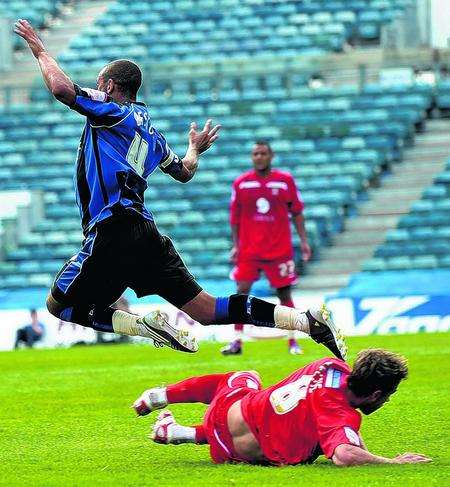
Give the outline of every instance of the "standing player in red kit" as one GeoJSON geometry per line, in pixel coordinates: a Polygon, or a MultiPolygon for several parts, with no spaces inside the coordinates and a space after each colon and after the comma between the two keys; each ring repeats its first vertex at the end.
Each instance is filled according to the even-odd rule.
{"type": "Polygon", "coordinates": [[[142,394],[134,404],[137,415],[143,415],[172,403],[193,403],[198,402],[209,404],[202,424],[190,427],[178,424],[170,411],[164,411],[159,415],[151,436],[155,442],[165,444],[193,443],[210,445],[210,454],[215,463],[231,462],[276,465],[292,465],[313,462],[320,454],[330,458],[337,466],[389,463],[419,463],[431,461],[423,455],[407,453],[391,458],[374,455],[368,451],[360,435],[361,415],[358,410],[367,415],[380,408],[396,390],[400,382],[407,377],[407,366],[405,358],[382,349],[371,349],[359,352],[352,371],[344,361],[332,357],[315,361],[298,370],[277,384],[262,390],[258,372],[248,371],[194,377],[166,387],[149,389],[142,394]]]}
{"type": "MultiPolygon", "coordinates": [[[[231,274],[232,279],[237,282],[238,294],[248,294],[254,282],[258,280],[261,270],[265,273],[270,284],[276,291],[281,304],[290,307],[295,307],[292,299],[291,286],[297,281],[290,225],[291,216],[301,240],[302,257],[305,262],[310,259],[311,253],[305,229],[303,213],[304,205],[293,178],[290,173],[272,168],[271,164],[274,154],[269,143],[265,141],[256,141],[252,151],[252,158],[254,169],[245,173],[236,179],[233,184],[230,211],[230,218],[233,240],[231,258],[235,266],[231,274]]],[[[238,323],[235,327],[235,339],[220,351],[225,355],[242,354],[242,334],[244,324],[238,323]]],[[[302,352],[295,339],[293,332],[289,332],[289,353],[298,354],[302,352]]]]}

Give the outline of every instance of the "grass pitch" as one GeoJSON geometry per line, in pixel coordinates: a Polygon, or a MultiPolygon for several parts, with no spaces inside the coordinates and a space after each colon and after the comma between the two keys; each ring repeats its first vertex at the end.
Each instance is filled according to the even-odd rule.
{"type": "MultiPolygon", "coordinates": [[[[0,485],[52,486],[85,485],[105,486],[140,485],[286,485],[301,484],[314,486],[449,485],[449,424],[450,334],[349,338],[352,361],[356,352],[367,347],[383,347],[406,355],[410,363],[410,377],[382,410],[363,420],[362,434],[371,451],[387,456],[408,451],[425,453],[434,459],[433,464],[401,466],[396,465],[337,468],[323,457],[314,465],[290,467],[265,467],[241,465],[215,465],[210,462],[207,446],[167,446],[151,444],[146,437],[155,414],[145,418],[136,418],[129,405],[146,387],[178,381],[190,375],[256,368],[261,374],[265,385],[272,384],[305,363],[324,356],[326,350],[311,341],[304,341],[306,355],[294,357],[287,354],[285,341],[263,341],[246,344],[244,356],[230,358],[218,355],[219,344],[202,344],[199,353],[191,355],[144,346],[116,345],[55,350],[37,350],[0,353],[0,485]]],[[[205,408],[201,405],[173,405],[172,409],[179,420],[187,424],[199,422],[205,408]]]]}

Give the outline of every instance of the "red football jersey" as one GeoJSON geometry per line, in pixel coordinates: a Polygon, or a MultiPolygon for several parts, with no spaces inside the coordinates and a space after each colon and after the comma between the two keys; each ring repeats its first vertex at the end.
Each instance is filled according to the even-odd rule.
{"type": "Polygon", "coordinates": [[[297,214],[303,212],[304,204],[291,174],[278,170],[273,170],[265,177],[260,176],[252,169],[239,177],[233,183],[230,211],[230,224],[239,226],[239,259],[273,260],[282,257],[292,257],[293,253],[289,213],[297,214]]]}
{"type": "Polygon", "coordinates": [[[325,358],[314,362],[298,370],[277,384],[261,391],[251,392],[242,399],[241,407],[244,418],[258,441],[264,455],[271,464],[294,464],[312,461],[322,453],[331,458],[336,447],[341,444],[350,444],[361,446],[361,440],[358,432],[361,424],[361,414],[350,406],[345,394],[347,380],[350,370],[345,362],[332,358],[325,358]]]}

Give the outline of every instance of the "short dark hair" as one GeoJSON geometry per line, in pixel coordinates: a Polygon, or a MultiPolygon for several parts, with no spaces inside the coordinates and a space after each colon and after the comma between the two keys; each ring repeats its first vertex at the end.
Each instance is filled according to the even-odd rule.
{"type": "Polygon", "coordinates": [[[142,83],[142,74],[141,70],[137,64],[131,61],[124,59],[119,59],[107,64],[103,71],[102,76],[105,80],[111,79],[118,85],[122,94],[131,98],[135,98],[142,83]]]}
{"type": "Polygon", "coordinates": [[[348,378],[348,386],[349,390],[359,397],[367,397],[375,391],[380,390],[384,393],[390,393],[394,392],[401,380],[405,379],[408,374],[407,360],[400,355],[381,349],[368,349],[362,351],[358,354],[351,373],[348,378]]]}
{"type": "Polygon", "coordinates": [[[269,142],[265,140],[258,140],[256,141],[255,141],[254,145],[259,145],[266,146],[271,154],[273,154],[273,151],[271,146],[269,142]]]}
{"type": "Polygon", "coordinates": [[[30,314],[36,314],[37,312],[38,311],[34,308],[32,308],[29,310],[30,314]]]}

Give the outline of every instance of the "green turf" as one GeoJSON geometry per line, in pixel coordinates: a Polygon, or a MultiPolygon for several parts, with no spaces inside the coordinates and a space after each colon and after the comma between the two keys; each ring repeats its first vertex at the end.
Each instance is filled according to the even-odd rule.
{"type": "MultiPolygon", "coordinates": [[[[135,418],[129,405],[144,388],[182,379],[189,375],[254,368],[261,372],[265,386],[279,380],[296,368],[323,355],[324,350],[312,342],[305,340],[306,355],[298,357],[287,355],[284,341],[263,341],[246,344],[244,356],[229,358],[218,355],[218,344],[202,344],[199,354],[190,355],[147,347],[129,345],[76,348],[65,350],[37,350],[0,353],[0,485],[16,485],[161,485],[282,485],[298,483],[305,485],[356,485],[360,486],[389,485],[448,485],[449,447],[448,425],[449,419],[450,334],[417,335],[381,337],[375,336],[349,339],[352,353],[370,346],[383,347],[405,354],[410,362],[410,376],[385,408],[363,420],[362,433],[370,450],[388,457],[406,451],[426,453],[434,459],[433,464],[402,466],[370,466],[341,469],[324,459],[314,465],[278,468],[241,465],[215,465],[210,463],[207,446],[164,446],[151,444],[146,438],[152,418],[135,418]]],[[[178,406],[171,407],[181,422],[198,422],[204,409],[202,405],[178,406]]]]}

